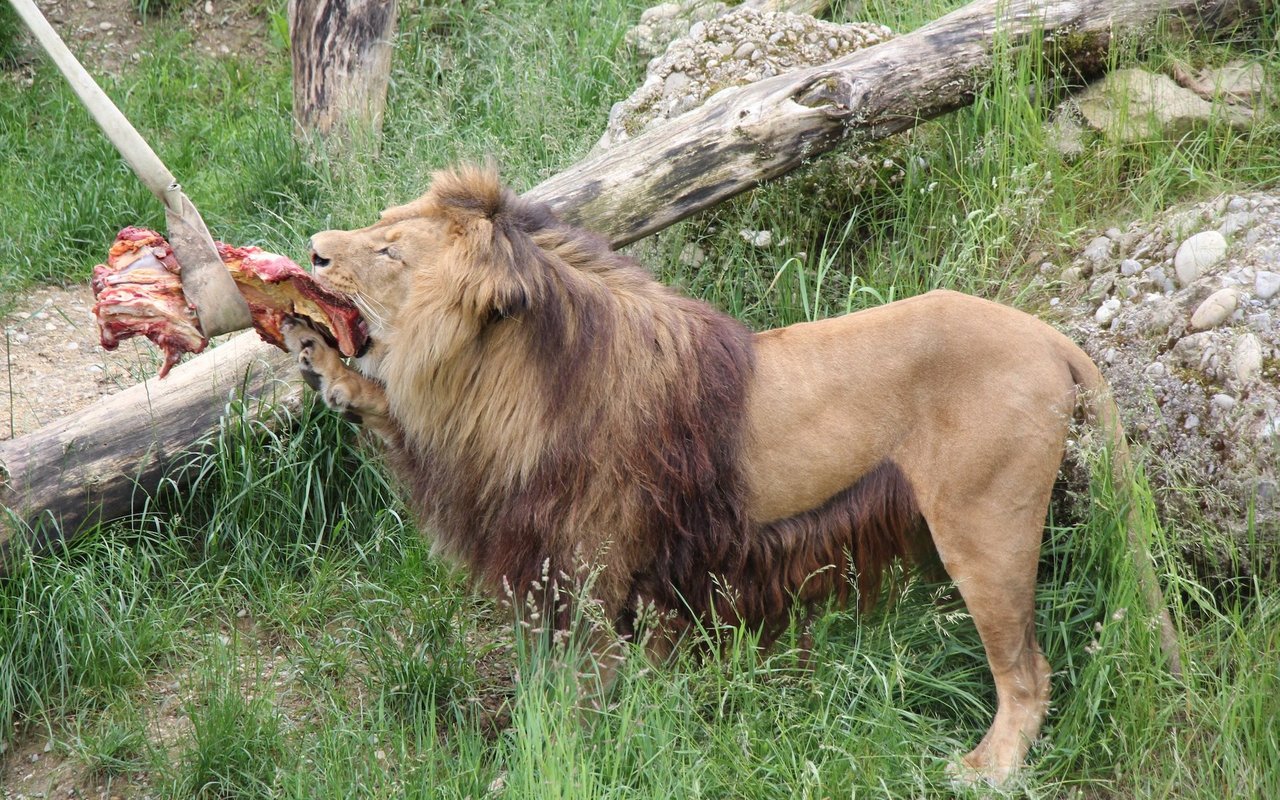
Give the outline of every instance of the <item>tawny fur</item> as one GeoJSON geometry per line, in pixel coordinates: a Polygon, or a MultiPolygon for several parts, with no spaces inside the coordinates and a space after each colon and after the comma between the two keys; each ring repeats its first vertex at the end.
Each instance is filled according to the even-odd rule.
{"type": "Polygon", "coordinates": [[[718,619],[780,631],[794,604],[846,597],[854,572],[862,599],[874,598],[884,565],[930,542],[960,590],[986,647],[998,693],[997,719],[964,764],[975,775],[1002,782],[1021,761],[1047,710],[1049,668],[1033,635],[1033,594],[1043,523],[1072,414],[1079,403],[1123,449],[1115,412],[1100,373],[1081,350],[1052,328],[1019,311],[952,292],[936,292],[852,315],[752,335],[727,315],[664,287],[596,235],[562,224],[543,206],[518,199],[490,170],[467,168],[437,175],[428,194],[358,231],[325,231],[312,238],[318,273],[331,287],[351,295],[367,317],[374,345],[354,373],[315,335],[295,325],[286,334],[304,369],[316,375],[327,404],[362,418],[380,437],[427,530],[488,589],[541,599],[542,575],[575,575],[583,564],[596,570],[592,596],[625,633],[636,602],[647,601],[689,623],[718,619]]]}

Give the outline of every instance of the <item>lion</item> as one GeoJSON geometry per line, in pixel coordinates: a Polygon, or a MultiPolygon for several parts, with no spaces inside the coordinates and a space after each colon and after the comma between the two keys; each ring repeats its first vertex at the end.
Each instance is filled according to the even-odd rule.
{"type": "MultiPolygon", "coordinates": [[[[1049,709],[1050,667],[1034,635],[1034,593],[1043,527],[1073,414],[1079,408],[1105,434],[1123,478],[1129,463],[1115,405],[1094,362],[1062,333],[1023,312],[957,292],[936,291],[848,315],[753,334],[728,315],[666,287],[596,234],[563,223],[544,205],[517,197],[490,168],[465,167],[436,174],[427,194],[357,231],[323,231],[312,238],[314,272],[325,285],[352,298],[366,318],[373,343],[353,370],[317,331],[295,322],[285,336],[305,377],[329,405],[376,433],[418,516],[441,550],[468,567],[481,588],[522,598],[547,592],[546,577],[575,575],[585,557],[595,572],[589,597],[622,639],[632,634],[638,603],[650,603],[673,621],[657,651],[679,638],[680,626],[722,621],[759,628],[764,645],[785,628],[794,610],[854,592],[864,605],[875,599],[883,571],[894,559],[935,556],[957,587],[983,643],[996,688],[997,710],[986,736],[959,763],[965,779],[1004,783],[1021,764],[1049,709]]],[[[1130,545],[1176,666],[1176,644],[1149,558],[1132,530],[1130,545]]],[[[566,626],[564,604],[548,609],[566,626]]]]}

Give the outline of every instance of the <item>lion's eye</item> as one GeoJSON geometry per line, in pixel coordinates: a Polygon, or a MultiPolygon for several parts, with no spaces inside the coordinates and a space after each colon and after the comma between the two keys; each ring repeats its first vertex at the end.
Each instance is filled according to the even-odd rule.
{"type": "Polygon", "coordinates": [[[400,260],[398,251],[396,251],[392,246],[387,246],[377,250],[376,253],[379,255],[385,256],[394,260],[400,260]]]}

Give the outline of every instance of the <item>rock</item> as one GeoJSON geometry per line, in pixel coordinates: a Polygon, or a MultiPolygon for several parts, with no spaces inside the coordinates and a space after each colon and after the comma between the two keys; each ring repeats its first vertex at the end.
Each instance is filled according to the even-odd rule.
{"type": "Polygon", "coordinates": [[[1236,309],[1239,297],[1238,292],[1232,288],[1217,290],[1200,304],[1192,315],[1190,323],[1191,328],[1199,330],[1206,330],[1216,327],[1226,320],[1236,309]]]}
{"type": "Polygon", "coordinates": [[[767,230],[760,230],[756,231],[743,229],[739,233],[742,239],[757,248],[769,248],[773,243],[773,235],[771,231],[767,230]]]}
{"type": "Polygon", "coordinates": [[[1080,281],[1088,275],[1082,267],[1069,267],[1062,272],[1061,278],[1064,283],[1074,283],[1080,281]]]}
{"type": "Polygon", "coordinates": [[[1221,393],[1213,395],[1210,401],[1212,408],[1221,413],[1226,413],[1231,411],[1237,404],[1237,400],[1233,396],[1226,394],[1221,393]]]}
{"type": "MultiPolygon", "coordinates": [[[[1174,542],[1204,577],[1236,576],[1242,553],[1257,563],[1280,564],[1280,457],[1280,383],[1272,375],[1274,360],[1280,356],[1280,194],[1273,189],[1176,208],[1129,226],[1110,259],[1099,265],[1095,278],[1107,273],[1116,281],[1113,296],[1094,297],[1082,283],[1036,282],[1030,290],[1040,312],[1078,341],[1101,367],[1121,409],[1127,431],[1150,453],[1143,461],[1161,519],[1166,520],[1174,542]],[[1219,228],[1231,214],[1247,213],[1229,247],[1219,228]],[[1268,507],[1255,500],[1260,480],[1268,486],[1268,507]],[[1138,296],[1115,306],[1137,288],[1138,296]],[[1252,518],[1242,509],[1255,508],[1252,518]]],[[[1081,257],[1073,266],[1088,270],[1092,265],[1081,257]]],[[[1094,242],[1091,235],[1080,250],[1094,242]]]]}
{"type": "Polygon", "coordinates": [[[1199,92],[1208,99],[1219,98],[1232,102],[1255,105],[1262,95],[1266,84],[1265,71],[1261,63],[1246,64],[1242,61],[1233,61],[1221,67],[1203,69],[1197,77],[1199,92]]]}
{"type": "Polygon", "coordinates": [[[1107,326],[1116,318],[1121,308],[1121,301],[1117,298],[1112,297],[1102,303],[1095,313],[1094,318],[1097,323],[1101,326],[1107,326]]]}
{"type": "Polygon", "coordinates": [[[1232,236],[1241,230],[1249,227],[1253,220],[1253,215],[1248,212],[1231,212],[1224,217],[1222,222],[1216,230],[1225,237],[1232,236]]]}
{"type": "Polygon", "coordinates": [[[1097,236],[1081,251],[1080,257],[1095,264],[1095,268],[1110,257],[1114,246],[1114,241],[1106,236],[1097,236]]]}
{"type": "Polygon", "coordinates": [[[1086,129],[1073,113],[1060,113],[1055,114],[1052,119],[1044,124],[1046,144],[1069,161],[1081,156],[1086,152],[1085,141],[1086,129]]]}
{"type": "Polygon", "coordinates": [[[1148,302],[1144,304],[1145,308],[1139,326],[1142,333],[1148,336],[1163,336],[1173,325],[1178,316],[1178,309],[1172,302],[1160,295],[1156,295],[1148,302]]]}
{"type": "Polygon", "coordinates": [[[1081,92],[1072,101],[1087,126],[1116,141],[1132,143],[1169,138],[1179,138],[1197,128],[1213,123],[1224,122],[1240,129],[1248,128],[1252,117],[1251,112],[1240,108],[1215,106],[1192,91],[1179,86],[1168,77],[1134,68],[1114,71],[1081,92]]]}
{"type": "Polygon", "coordinates": [[[679,260],[682,265],[693,267],[699,266],[705,262],[707,255],[704,249],[695,243],[689,242],[682,247],[679,257],[679,260]]]}
{"type": "Polygon", "coordinates": [[[1235,378],[1242,385],[1256,381],[1261,377],[1263,361],[1262,344],[1258,337],[1250,332],[1239,337],[1233,350],[1232,367],[1235,378]]]}
{"type": "Polygon", "coordinates": [[[688,33],[692,24],[719,16],[728,8],[724,3],[713,0],[686,0],[682,2],[662,3],[643,12],[637,25],[625,34],[624,42],[643,58],[650,59],[662,54],[673,40],[688,33]]]}
{"type": "Polygon", "coordinates": [[[1210,230],[1202,232],[1188,238],[1179,246],[1174,257],[1174,268],[1179,284],[1184,287],[1190,285],[1209,269],[1221,261],[1227,253],[1227,242],[1220,232],[1210,230]]]}
{"type": "Polygon", "coordinates": [[[674,71],[669,73],[663,82],[663,96],[666,98],[674,98],[681,92],[685,90],[689,83],[689,78],[685,73],[678,71],[674,71]]]}
{"type": "Polygon", "coordinates": [[[1176,342],[1170,352],[1170,356],[1174,364],[1185,369],[1199,370],[1208,365],[1214,353],[1213,340],[1213,335],[1207,332],[1201,332],[1182,337],[1176,342]]]}
{"type": "Polygon", "coordinates": [[[1269,300],[1280,292],[1280,273],[1264,270],[1259,270],[1255,276],[1254,291],[1256,298],[1263,300],[1269,300]]]}

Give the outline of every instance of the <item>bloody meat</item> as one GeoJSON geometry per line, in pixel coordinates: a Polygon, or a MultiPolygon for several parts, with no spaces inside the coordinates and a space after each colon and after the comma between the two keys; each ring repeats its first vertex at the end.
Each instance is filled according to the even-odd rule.
{"type": "MultiPolygon", "coordinates": [[[[201,331],[195,310],[182,292],[181,267],[167,241],[157,232],[144,228],[130,227],[121,230],[109,251],[107,263],[94,267],[92,285],[97,300],[93,310],[98,322],[102,347],[113,351],[122,340],[139,335],[147,337],[165,353],[160,373],[162,379],[185,353],[200,353],[209,343],[201,331]]],[[[313,322],[347,356],[359,355],[367,341],[367,328],[356,307],[347,298],[330,291],[288,258],[251,246],[237,247],[215,242],[218,252],[249,306],[255,328],[263,340],[285,350],[280,327],[286,316],[301,316],[313,322]]]]}

